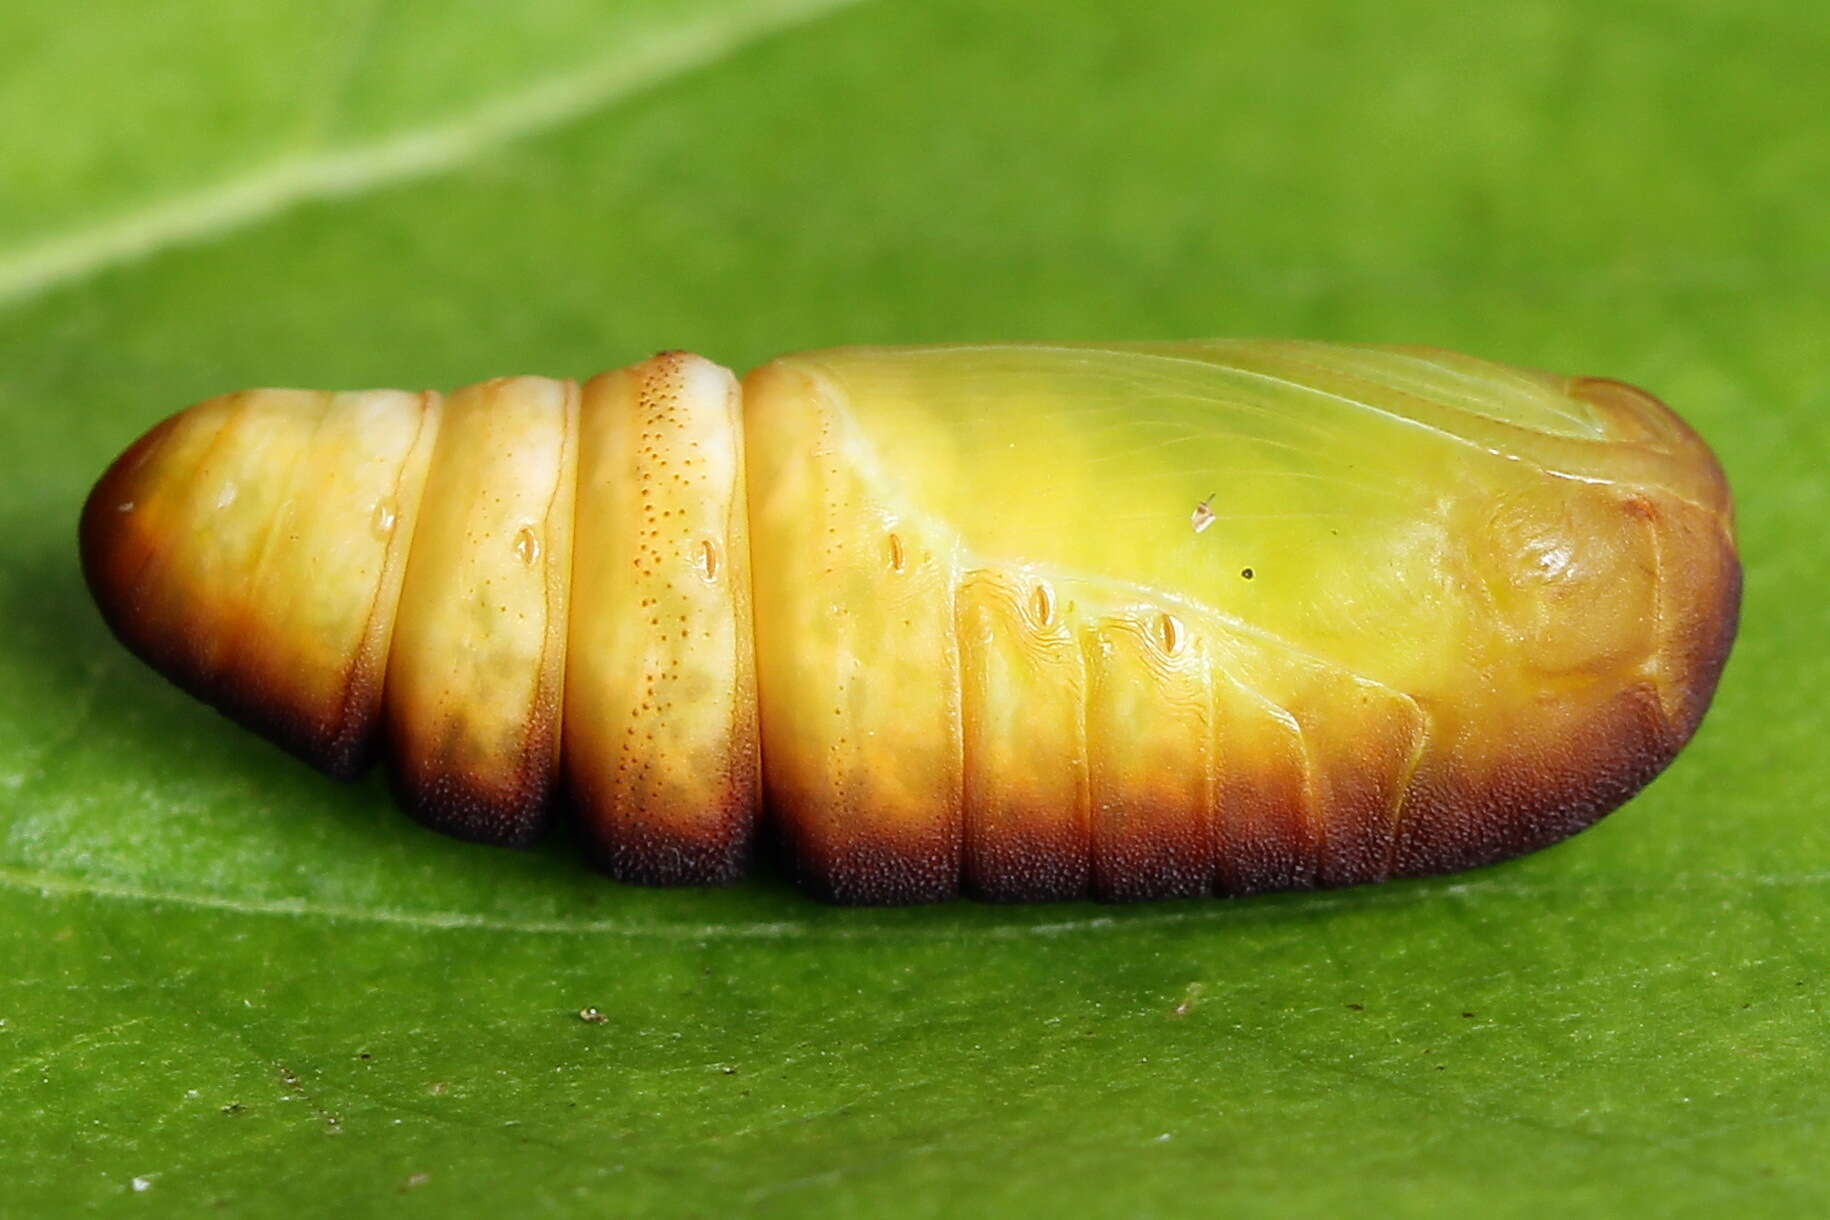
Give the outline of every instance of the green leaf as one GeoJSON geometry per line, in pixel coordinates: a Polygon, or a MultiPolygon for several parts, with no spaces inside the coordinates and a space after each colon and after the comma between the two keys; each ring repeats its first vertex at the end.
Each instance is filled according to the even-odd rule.
{"type": "Polygon", "coordinates": [[[1830,1208],[1826,932],[1830,930],[1830,549],[1830,424],[1830,144],[1822,139],[1830,38],[1813,7],[1781,0],[1362,6],[1339,0],[1251,6],[804,0],[259,5],[105,3],[0,8],[0,453],[0,1090],[0,1213],[341,1212],[1047,1214],[1808,1214],[1830,1208]],[[957,339],[1151,339],[1233,333],[1424,343],[1648,385],[1714,441],[1738,490],[1749,593],[1742,640],[1700,738],[1663,779],[1596,830],[1539,855],[1465,876],[1338,893],[1140,907],[823,909],[767,877],[726,891],[635,891],[597,878],[565,841],[520,855],[444,841],[402,820],[379,782],[332,785],[167,687],[107,638],[75,568],[76,509],[108,459],[158,417],[215,391],[256,384],[448,386],[512,371],[583,374],[677,346],[741,367],[802,346],[957,339]]]}

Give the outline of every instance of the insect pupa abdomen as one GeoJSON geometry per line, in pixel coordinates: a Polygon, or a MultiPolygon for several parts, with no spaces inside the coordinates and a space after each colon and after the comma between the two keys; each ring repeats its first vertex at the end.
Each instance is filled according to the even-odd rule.
{"type": "Polygon", "coordinates": [[[1740,586],[1727,487],[1708,448],[1650,395],[1613,381],[1550,376],[1436,351],[1296,343],[1214,343],[846,349],[783,358],[738,381],[702,358],[672,352],[584,384],[517,377],[440,395],[258,390],[201,404],[161,424],[119,458],[89,499],[82,527],[84,566],[103,613],[126,644],[174,680],[329,772],[349,776],[385,747],[404,805],[425,823],[470,839],[525,843],[558,807],[573,812],[605,867],[623,879],[672,883],[729,880],[766,834],[809,888],[838,901],[1156,897],[1339,885],[1462,868],[1540,847],[1587,825],[1649,781],[1693,734],[1733,638],[1740,586]]]}

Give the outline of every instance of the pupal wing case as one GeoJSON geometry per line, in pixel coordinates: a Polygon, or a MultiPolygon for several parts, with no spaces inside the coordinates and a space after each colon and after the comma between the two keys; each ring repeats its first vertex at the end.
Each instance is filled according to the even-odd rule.
{"type": "Polygon", "coordinates": [[[122,641],[172,680],[334,775],[352,775],[384,748],[403,804],[427,825],[473,840],[521,844],[565,807],[616,877],[671,884],[734,878],[764,833],[810,889],[843,902],[1241,894],[1453,871],[1531,850],[1581,830],[1646,784],[1689,739],[1708,705],[1735,632],[1740,583],[1728,486],[1706,445],[1654,397],[1614,380],[1559,377],[1434,350],[1282,342],[841,349],[783,357],[738,380],[711,362],[677,351],[579,384],[525,376],[439,393],[254,390],[207,401],[162,422],[118,458],[90,496],[80,528],[84,566],[99,607],[122,641]]]}

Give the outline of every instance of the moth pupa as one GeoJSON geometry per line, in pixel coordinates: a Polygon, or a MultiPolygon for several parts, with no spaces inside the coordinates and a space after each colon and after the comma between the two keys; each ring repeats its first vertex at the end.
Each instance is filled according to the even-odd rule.
{"type": "Polygon", "coordinates": [[[582,383],[517,376],[442,394],[252,389],[174,414],[130,446],[92,491],[80,527],[83,567],[102,614],[125,645],[179,685],[332,775],[348,777],[385,755],[403,806],[428,826],[483,843],[528,843],[558,812],[575,819],[610,874],[649,884],[727,882],[767,842],[812,891],[838,902],[1148,898],[1337,886],[1464,869],[1542,847],[1586,827],[1654,778],[1698,728],[1735,636],[1740,584],[1729,487],[1706,444],[1653,396],[1614,380],[1552,375],[1431,349],[1256,341],[836,349],[782,357],[739,379],[703,358],[674,351],[582,383]]]}

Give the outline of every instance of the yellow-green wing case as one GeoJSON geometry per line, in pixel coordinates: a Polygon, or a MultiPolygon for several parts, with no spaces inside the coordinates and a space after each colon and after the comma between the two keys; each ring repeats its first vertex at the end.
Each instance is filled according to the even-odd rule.
{"type": "Polygon", "coordinates": [[[1341,884],[1466,867],[1556,841],[1614,807],[1666,763],[1697,726],[1733,635],[1739,583],[1727,487],[1708,449],[1656,399],[1616,382],[1551,376],[1438,351],[1288,342],[1212,342],[1120,345],[1007,345],[833,350],[783,358],[747,379],[748,433],[758,471],[752,503],[764,707],[835,696],[837,714],[811,727],[764,718],[770,790],[794,793],[786,825],[819,884],[862,897],[883,878],[842,862],[934,853],[923,874],[946,874],[955,850],[969,890],[996,896],[1175,894],[1341,884]],[[937,555],[952,572],[911,597],[890,558],[895,537],[903,554],[937,555]]]}
{"type": "Polygon", "coordinates": [[[525,378],[439,396],[252,391],[181,412],[125,453],[93,493],[83,521],[84,564],[103,612],[128,645],[178,682],[329,770],[347,774],[387,736],[409,808],[439,828],[490,841],[525,841],[555,806],[569,808],[612,873],[639,882],[719,881],[737,875],[760,828],[814,891],[841,901],[1156,897],[1346,884],[1465,867],[1529,850],[1583,828],[1647,782],[1689,738],[1708,703],[1733,636],[1740,589],[1728,490],[1708,448],[1655,398],[1615,381],[1554,376],[1433,350],[1283,342],[844,348],[783,357],[737,383],[707,360],[672,352],[579,387],[525,378]]]}

